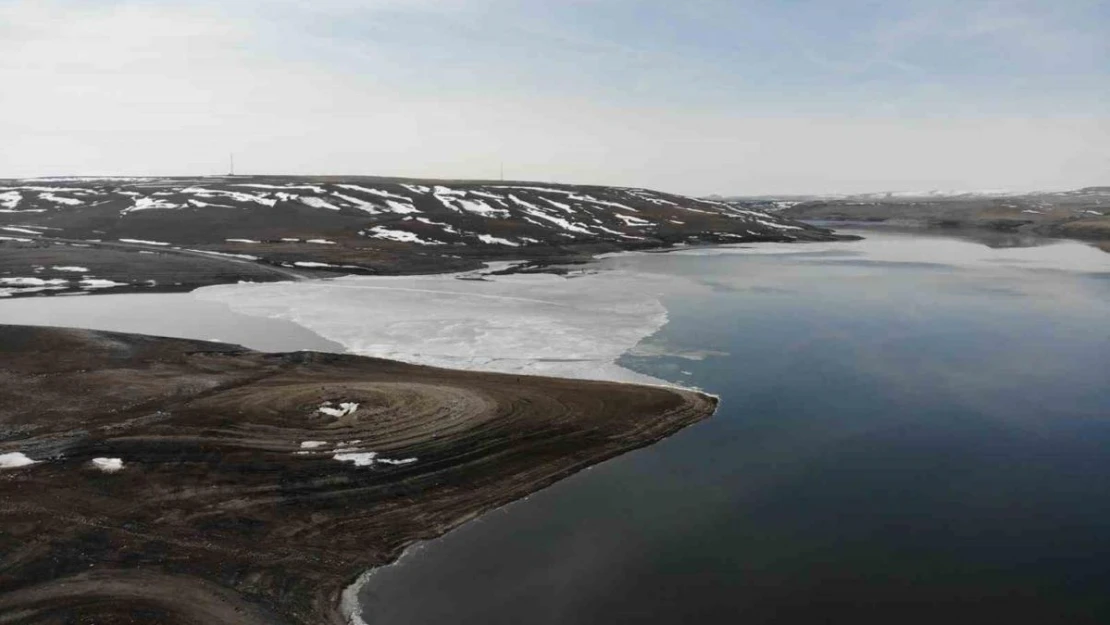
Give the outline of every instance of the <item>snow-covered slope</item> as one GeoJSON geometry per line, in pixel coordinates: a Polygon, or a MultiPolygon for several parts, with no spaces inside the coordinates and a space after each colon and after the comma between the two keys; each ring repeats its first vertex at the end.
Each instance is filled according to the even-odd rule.
{"type": "Polygon", "coordinates": [[[824,236],[822,231],[759,211],[736,208],[726,203],[633,188],[591,187],[532,183],[420,181],[372,178],[300,177],[224,177],[196,179],[65,179],[0,181],[0,225],[47,228],[52,235],[73,238],[133,239],[192,244],[322,238],[349,245],[442,247],[452,245],[515,247],[563,245],[604,241],[637,246],[693,240],[788,240],[824,236]]]}

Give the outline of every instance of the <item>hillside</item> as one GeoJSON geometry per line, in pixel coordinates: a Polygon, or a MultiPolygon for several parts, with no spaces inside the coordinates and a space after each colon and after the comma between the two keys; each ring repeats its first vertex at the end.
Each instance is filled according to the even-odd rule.
{"type": "Polygon", "coordinates": [[[775,204],[765,199],[747,202],[735,197],[728,201],[735,206],[762,206],[780,215],[795,219],[829,221],[860,221],[922,227],[949,228],[980,228],[1003,231],[1082,239],[1110,243],[1110,187],[1090,187],[1073,191],[1009,195],[996,193],[980,194],[875,194],[775,204]]]}
{"type": "Polygon", "coordinates": [[[601,252],[692,244],[834,239],[830,231],[801,224],[789,218],[718,202],[641,189],[537,183],[390,179],[367,177],[240,177],[92,179],[68,178],[0,181],[0,297],[96,290],[184,290],[207,284],[241,280],[272,280],[333,273],[398,274],[477,269],[484,260],[513,259],[563,261],[601,252]]]}

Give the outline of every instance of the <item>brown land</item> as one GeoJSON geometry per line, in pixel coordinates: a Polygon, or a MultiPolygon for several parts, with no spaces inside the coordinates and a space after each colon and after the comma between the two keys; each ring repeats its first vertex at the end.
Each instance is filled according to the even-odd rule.
{"type": "Polygon", "coordinates": [[[663,438],[712,414],[717,401],[696,392],[618,384],[454,371],[351,356],[317,353],[265,354],[223,344],[78,330],[0,326],[0,454],[22,452],[39,463],[0,471],[0,624],[112,623],[345,623],[339,604],[341,592],[365,570],[393,561],[410,542],[436,537],[483,512],[519,498],[586,467],[663,438]],[[344,452],[376,451],[385,459],[417,458],[412,464],[359,466],[332,458],[345,442],[344,452]],[[356,412],[336,418],[317,410],[328,402],[358,402],[356,412]],[[110,474],[94,467],[93,458],[122,458],[124,469],[110,474]],[[323,444],[305,450],[303,441],[323,444]]]}

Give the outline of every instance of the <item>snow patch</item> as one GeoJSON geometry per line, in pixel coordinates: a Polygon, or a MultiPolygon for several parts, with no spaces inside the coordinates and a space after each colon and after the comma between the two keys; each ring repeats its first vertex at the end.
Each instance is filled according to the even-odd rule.
{"type": "Polygon", "coordinates": [[[519,247],[520,244],[507,239],[497,237],[485,234],[478,234],[477,237],[484,243],[492,245],[500,245],[514,247],[519,247]]]}
{"type": "Polygon", "coordinates": [[[105,279],[85,278],[80,281],[81,287],[87,289],[94,289],[111,288],[121,286],[130,286],[127,284],[105,279]]]}
{"type": "Polygon", "coordinates": [[[77,266],[54,266],[51,268],[55,271],[84,273],[89,271],[89,269],[85,267],[77,266]]]}
{"type": "Polygon", "coordinates": [[[339,207],[321,198],[315,197],[301,197],[300,200],[305,205],[315,208],[321,208],[336,211],[342,210],[339,207]]]}
{"type": "Polygon", "coordinates": [[[359,404],[354,402],[348,402],[340,403],[337,408],[329,402],[316,409],[319,413],[336,418],[342,417],[352,414],[357,411],[359,404]]]}
{"type": "Polygon", "coordinates": [[[84,201],[74,198],[69,198],[58,196],[52,193],[40,193],[39,197],[41,199],[64,205],[75,206],[84,204],[84,201]]]}
{"type": "Polygon", "coordinates": [[[390,229],[383,226],[375,226],[367,231],[372,238],[392,240],[392,241],[416,243],[423,245],[443,245],[443,242],[422,239],[417,235],[411,232],[399,230],[390,229]]]}
{"type": "Polygon", "coordinates": [[[103,472],[110,473],[114,473],[123,469],[124,464],[121,458],[95,458],[91,461],[93,466],[103,472]]]}
{"type": "Polygon", "coordinates": [[[39,236],[41,236],[42,232],[25,228],[9,226],[3,226],[5,227],[0,227],[0,229],[10,232],[14,232],[24,234],[29,234],[39,236]]]}
{"type": "Polygon", "coordinates": [[[8,453],[0,454],[0,469],[7,469],[24,467],[37,463],[21,452],[12,452],[8,453]]]}
{"type": "Polygon", "coordinates": [[[169,246],[172,244],[164,242],[134,239],[124,238],[117,241],[132,244],[138,244],[158,246],[169,246]]]}

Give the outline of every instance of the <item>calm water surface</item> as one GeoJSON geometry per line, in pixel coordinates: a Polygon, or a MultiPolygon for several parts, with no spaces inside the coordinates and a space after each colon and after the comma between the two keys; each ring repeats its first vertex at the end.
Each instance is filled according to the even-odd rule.
{"type": "Polygon", "coordinates": [[[875,234],[864,243],[711,255],[664,254],[610,259],[606,263],[689,277],[705,289],[666,300],[671,322],[623,363],[647,374],[700,386],[723,397],[718,415],[656,446],[603,464],[411,551],[399,564],[376,571],[361,594],[365,620],[371,624],[494,623],[765,623],[1110,622],[1110,257],[1076,244],[1003,251],[947,239],[875,234]]]}

